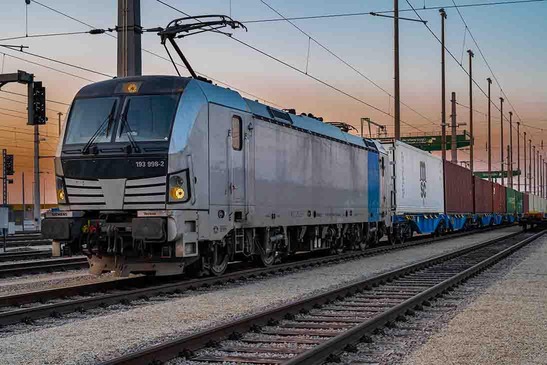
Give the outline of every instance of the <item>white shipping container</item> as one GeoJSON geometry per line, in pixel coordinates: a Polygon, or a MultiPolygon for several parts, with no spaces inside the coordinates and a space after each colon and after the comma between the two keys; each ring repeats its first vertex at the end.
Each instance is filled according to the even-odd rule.
{"type": "Polygon", "coordinates": [[[530,212],[540,212],[540,203],[539,199],[540,199],[538,196],[530,194],[529,200],[530,206],[530,212]]]}
{"type": "Polygon", "coordinates": [[[391,160],[394,164],[393,168],[395,179],[395,197],[392,196],[392,206],[397,214],[430,213],[444,213],[444,191],[443,164],[441,159],[429,153],[399,141],[397,141],[386,146],[390,151],[391,160]]]}
{"type": "Polygon", "coordinates": [[[547,212],[547,200],[538,196],[530,194],[529,197],[529,211],[535,213],[539,212],[543,213],[547,212]]]}
{"type": "Polygon", "coordinates": [[[547,203],[546,199],[539,197],[537,197],[537,207],[536,209],[538,212],[545,213],[547,208],[547,203]]]}

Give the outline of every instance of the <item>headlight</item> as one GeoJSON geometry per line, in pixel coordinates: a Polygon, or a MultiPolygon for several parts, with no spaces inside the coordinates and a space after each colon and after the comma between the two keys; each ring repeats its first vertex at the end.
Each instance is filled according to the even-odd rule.
{"type": "Polygon", "coordinates": [[[57,199],[59,204],[65,204],[67,203],[65,187],[64,180],[62,177],[57,176],[56,179],[56,185],[57,199]]]}
{"type": "Polygon", "coordinates": [[[185,202],[189,200],[190,194],[188,180],[189,182],[188,170],[186,170],[173,174],[169,175],[169,202],[185,202]]]}
{"type": "Polygon", "coordinates": [[[170,191],[170,197],[174,200],[180,200],[184,199],[185,195],[183,188],[176,186],[178,187],[172,187],[170,191]]]}

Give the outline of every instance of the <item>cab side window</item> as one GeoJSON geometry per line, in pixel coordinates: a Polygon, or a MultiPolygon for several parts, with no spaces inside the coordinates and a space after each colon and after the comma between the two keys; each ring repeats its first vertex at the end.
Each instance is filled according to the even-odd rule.
{"type": "Polygon", "coordinates": [[[233,149],[238,151],[242,150],[242,119],[238,116],[233,116],[232,119],[231,133],[232,141],[232,147],[233,149]]]}

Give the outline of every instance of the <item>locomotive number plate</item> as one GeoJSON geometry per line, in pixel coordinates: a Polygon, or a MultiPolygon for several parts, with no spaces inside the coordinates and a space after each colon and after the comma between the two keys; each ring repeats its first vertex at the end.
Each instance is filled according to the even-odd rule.
{"type": "Polygon", "coordinates": [[[162,168],[166,166],[166,164],[165,160],[136,160],[138,161],[134,161],[136,169],[137,168],[162,168]]]}

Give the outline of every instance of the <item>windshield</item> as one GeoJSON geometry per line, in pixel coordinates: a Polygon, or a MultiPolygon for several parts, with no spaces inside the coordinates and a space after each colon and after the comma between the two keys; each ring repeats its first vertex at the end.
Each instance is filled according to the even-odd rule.
{"type": "Polygon", "coordinates": [[[97,143],[109,141],[112,133],[112,125],[115,109],[116,102],[117,98],[113,97],[104,97],[106,98],[77,99],[73,104],[70,114],[70,118],[68,122],[68,128],[66,135],[65,144],[72,144],[87,143],[89,140],[100,128],[103,123],[107,123],[95,139],[97,143]],[[112,117],[110,121],[108,119],[112,112],[112,117]]]}
{"type": "Polygon", "coordinates": [[[116,141],[129,141],[128,134],[132,136],[135,141],[168,141],[171,127],[176,109],[179,96],[178,94],[173,94],[169,95],[155,95],[133,96],[127,97],[122,115],[122,120],[119,124],[116,136],[116,141]]]}

